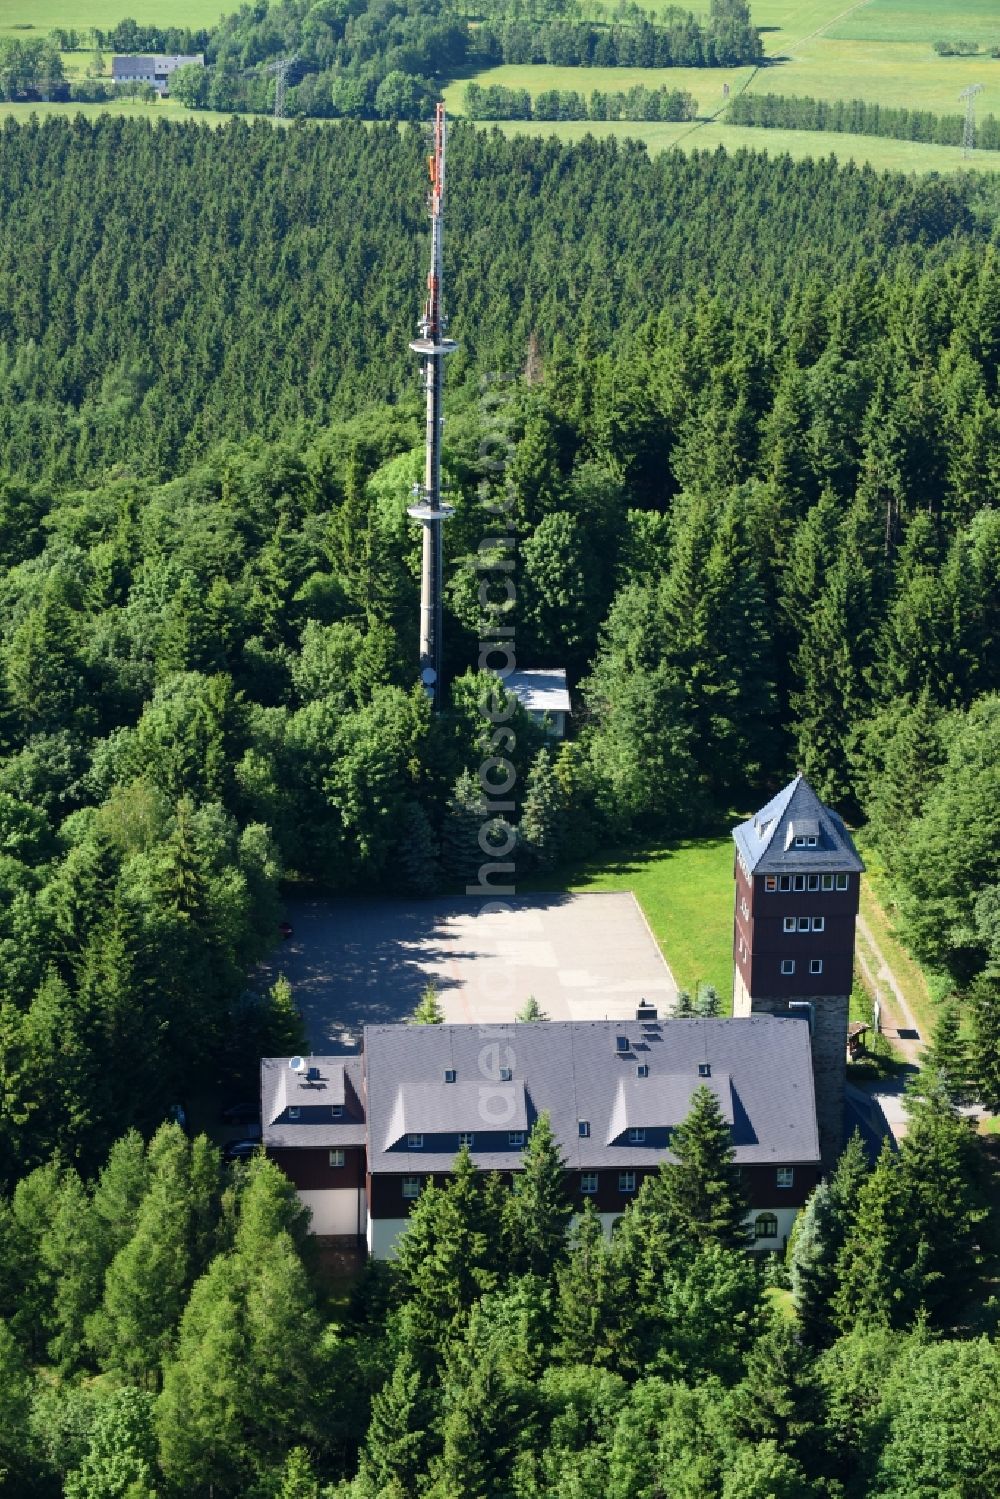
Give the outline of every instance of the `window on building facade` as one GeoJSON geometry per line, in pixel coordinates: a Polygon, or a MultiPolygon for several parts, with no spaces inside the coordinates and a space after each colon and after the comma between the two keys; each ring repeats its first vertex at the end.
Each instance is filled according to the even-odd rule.
{"type": "Polygon", "coordinates": [[[815,892],[819,890],[820,886],[820,876],[817,874],[807,876],[807,889],[811,892],[815,892]]]}
{"type": "Polygon", "coordinates": [[[701,1062],[698,1066],[698,1073],[699,1077],[706,1078],[711,1076],[711,1064],[708,1062],[701,1062]]]}
{"type": "Polygon", "coordinates": [[[525,1133],[522,1131],[516,1131],[508,1133],[508,1144],[510,1148],[520,1148],[524,1146],[525,1142],[525,1133]]]}
{"type": "Polygon", "coordinates": [[[794,840],[794,846],[800,849],[806,847],[807,839],[803,836],[796,836],[794,840]]]}
{"type": "Polygon", "coordinates": [[[806,888],[806,879],[805,875],[795,875],[793,878],[793,890],[796,892],[803,892],[806,888]]]}
{"type": "Polygon", "coordinates": [[[777,1238],[778,1232],[778,1221],[776,1215],[769,1213],[761,1213],[754,1220],[754,1235],[756,1240],[777,1238]]]}
{"type": "Polygon", "coordinates": [[[776,891],[777,887],[777,878],[774,876],[765,876],[764,883],[765,892],[772,893],[776,891]]]}
{"type": "Polygon", "coordinates": [[[451,1068],[446,1068],[444,1072],[444,1080],[446,1084],[455,1083],[457,1074],[455,1069],[451,1068]]]}
{"type": "Polygon", "coordinates": [[[793,975],[795,971],[795,961],[792,959],[783,959],[781,962],[781,973],[784,975],[793,975]]]}
{"type": "Polygon", "coordinates": [[[344,1167],[346,1158],[344,1149],[340,1148],[333,1148],[329,1150],[329,1165],[333,1168],[339,1168],[344,1167]]]}
{"type": "Polygon", "coordinates": [[[810,928],[810,917],[798,917],[798,932],[808,932],[810,928]]]}
{"type": "Polygon", "coordinates": [[[815,975],[823,974],[823,960],[819,959],[810,959],[810,974],[815,975]]]}
{"type": "Polygon", "coordinates": [[[783,921],[783,930],[787,933],[796,931],[796,920],[794,917],[786,916],[783,921]]]}
{"type": "Polygon", "coordinates": [[[791,876],[787,875],[782,875],[779,879],[779,891],[786,893],[791,890],[791,876]]]}
{"type": "Polygon", "coordinates": [[[459,1147],[466,1147],[471,1149],[474,1145],[474,1134],[470,1132],[460,1132],[458,1137],[459,1147]]]}
{"type": "Polygon", "coordinates": [[[849,886],[849,876],[846,874],[836,874],[836,889],[839,891],[847,890],[849,886]]]}
{"type": "Polygon", "coordinates": [[[597,1193],[598,1189],[598,1174],[595,1172],[582,1172],[580,1180],[580,1190],[583,1195],[592,1195],[597,1193]]]}
{"type": "Polygon", "coordinates": [[[832,891],[834,888],[834,876],[831,874],[823,874],[821,878],[821,887],[823,891],[832,891]]]}
{"type": "Polygon", "coordinates": [[[633,1171],[623,1171],[619,1173],[619,1191],[626,1194],[635,1192],[636,1188],[636,1173],[633,1171]]]}
{"type": "Polygon", "coordinates": [[[342,1117],[344,1111],[342,1105],[330,1105],[330,1114],[333,1119],[338,1119],[342,1117]]]}
{"type": "Polygon", "coordinates": [[[499,1071],[499,1080],[502,1082],[510,1082],[512,1079],[512,1069],[509,1067],[501,1067],[499,1071]]]}
{"type": "Polygon", "coordinates": [[[779,1188],[791,1188],[794,1184],[794,1167],[778,1167],[776,1171],[776,1183],[779,1188]]]}
{"type": "Polygon", "coordinates": [[[301,1109],[298,1107],[289,1107],[288,1112],[288,1116],[289,1120],[299,1120],[301,1113],[301,1109]]]}
{"type": "Polygon", "coordinates": [[[586,1120],[580,1120],[578,1123],[578,1132],[580,1138],[586,1138],[590,1136],[590,1123],[586,1120]]]}
{"type": "Polygon", "coordinates": [[[640,1063],[637,1066],[637,1078],[646,1078],[649,1074],[649,1069],[648,1064],[640,1063]]]}
{"type": "Polygon", "coordinates": [[[422,1149],[424,1142],[423,1134],[407,1134],[407,1149],[422,1149]]]}
{"type": "Polygon", "coordinates": [[[815,932],[822,932],[825,928],[825,917],[812,917],[812,930],[815,932]]]}
{"type": "Polygon", "coordinates": [[[645,1130],[642,1128],[630,1128],[628,1132],[628,1140],[630,1144],[640,1144],[645,1142],[645,1130]]]}
{"type": "Polygon", "coordinates": [[[402,1195],[404,1199],[413,1200],[419,1196],[420,1191],[421,1179],[416,1176],[406,1176],[402,1178],[402,1195]]]}

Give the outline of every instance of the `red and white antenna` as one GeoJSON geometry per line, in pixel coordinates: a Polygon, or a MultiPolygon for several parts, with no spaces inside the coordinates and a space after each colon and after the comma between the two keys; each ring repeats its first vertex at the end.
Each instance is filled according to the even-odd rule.
{"type": "Polygon", "coordinates": [[[430,187],[428,202],[431,220],[431,254],[424,311],[419,323],[420,337],[410,342],[410,348],[421,357],[426,403],[425,475],[423,484],[414,487],[416,502],[407,513],[423,526],[423,547],[420,616],[420,678],[436,709],[441,707],[441,648],[443,579],[442,524],[454,511],[441,500],[441,432],[443,421],[443,358],[457,349],[458,345],[444,336],[446,322],[442,313],[442,262],[447,130],[444,104],[438,103],[435,113],[432,154],[428,160],[430,187]]]}

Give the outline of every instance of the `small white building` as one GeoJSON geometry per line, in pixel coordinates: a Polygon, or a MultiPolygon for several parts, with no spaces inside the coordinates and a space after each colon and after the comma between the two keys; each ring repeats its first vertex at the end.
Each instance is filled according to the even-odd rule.
{"type": "Polygon", "coordinates": [[[145,83],[151,85],[162,96],[166,97],[169,91],[168,86],[170,76],[177,68],[188,65],[204,67],[204,58],[203,54],[189,55],[117,55],[112,58],[112,77],[114,85],[145,83]]]}
{"type": "Polygon", "coordinates": [[[515,694],[532,719],[546,728],[552,738],[565,738],[567,720],[571,712],[571,704],[564,667],[517,670],[502,678],[505,688],[515,694]]]}

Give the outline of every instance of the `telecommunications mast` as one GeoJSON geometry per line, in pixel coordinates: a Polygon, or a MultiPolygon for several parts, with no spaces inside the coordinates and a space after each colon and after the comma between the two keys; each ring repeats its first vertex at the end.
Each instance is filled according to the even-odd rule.
{"type": "Polygon", "coordinates": [[[442,524],[453,512],[453,508],[441,502],[441,443],[443,416],[443,358],[457,349],[457,343],[444,337],[446,322],[442,314],[442,249],[445,188],[446,126],[444,103],[436,105],[432,155],[429,159],[430,184],[431,254],[424,313],[419,323],[420,336],[409,345],[421,358],[426,401],[425,481],[413,488],[417,503],[408,508],[408,515],[423,526],[419,660],[421,681],[437,710],[441,704],[442,595],[443,591],[442,524]]]}

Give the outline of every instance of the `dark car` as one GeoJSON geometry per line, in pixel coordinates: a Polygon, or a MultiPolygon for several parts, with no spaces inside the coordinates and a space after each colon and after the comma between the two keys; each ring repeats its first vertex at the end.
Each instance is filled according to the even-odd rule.
{"type": "Polygon", "coordinates": [[[223,1148],[223,1159],[228,1162],[246,1159],[253,1155],[260,1148],[260,1140],[243,1139],[236,1141],[231,1141],[223,1148]]]}
{"type": "Polygon", "coordinates": [[[259,1120],[259,1104],[255,1101],[237,1102],[223,1109],[220,1116],[222,1122],[229,1124],[237,1124],[254,1123],[259,1120]]]}

